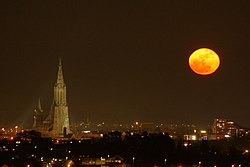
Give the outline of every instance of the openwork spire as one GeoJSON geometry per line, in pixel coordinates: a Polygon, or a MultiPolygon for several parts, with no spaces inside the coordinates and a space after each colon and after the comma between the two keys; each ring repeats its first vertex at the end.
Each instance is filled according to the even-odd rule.
{"type": "Polygon", "coordinates": [[[58,73],[57,80],[57,84],[61,84],[59,83],[63,84],[64,82],[62,70],[61,58],[59,58],[59,62],[58,73]]]}
{"type": "Polygon", "coordinates": [[[37,108],[41,111],[42,111],[41,102],[39,97],[38,101],[38,105],[37,108]]]}

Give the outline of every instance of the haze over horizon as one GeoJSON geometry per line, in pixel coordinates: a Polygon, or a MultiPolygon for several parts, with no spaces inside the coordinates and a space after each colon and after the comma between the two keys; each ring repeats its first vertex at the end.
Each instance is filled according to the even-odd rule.
{"type": "Polygon", "coordinates": [[[67,88],[67,94],[70,118],[72,122],[80,122],[86,120],[88,116],[93,122],[116,122],[127,123],[135,121],[147,121],[177,123],[192,123],[205,126],[211,123],[216,116],[233,120],[242,126],[250,127],[250,68],[249,64],[250,58],[249,52],[250,36],[249,32],[250,2],[246,0],[235,2],[221,1],[213,3],[205,0],[201,2],[195,1],[182,2],[166,1],[136,1],[132,0],[122,1],[80,1],[74,2],[50,1],[16,2],[4,1],[0,2],[0,36],[0,74],[1,78],[0,87],[0,126],[10,126],[21,123],[27,126],[31,124],[34,109],[40,97],[43,109],[48,112],[53,99],[53,87],[56,80],[59,56],[62,60],[64,78],[67,88]],[[213,75],[200,76],[191,71],[188,65],[188,58],[193,51],[202,47],[212,48],[220,57],[221,65],[213,75]]]}

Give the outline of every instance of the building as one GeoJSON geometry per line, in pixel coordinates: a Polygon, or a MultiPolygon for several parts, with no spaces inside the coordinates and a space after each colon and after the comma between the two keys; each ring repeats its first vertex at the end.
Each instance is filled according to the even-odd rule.
{"type": "Polygon", "coordinates": [[[59,64],[57,80],[54,87],[54,99],[52,107],[53,109],[52,125],[52,129],[51,131],[53,136],[61,137],[66,136],[69,132],[70,134],[69,122],[69,118],[67,102],[66,95],[66,85],[65,85],[63,77],[61,60],[59,60],[59,64]]]}
{"type": "Polygon", "coordinates": [[[59,65],[58,69],[57,80],[54,86],[54,95],[53,102],[52,104],[50,113],[46,115],[43,111],[41,105],[40,100],[38,101],[38,105],[36,109],[34,111],[34,118],[33,129],[38,131],[42,133],[43,136],[56,137],[64,137],[68,134],[71,133],[69,125],[69,118],[66,94],[66,87],[63,76],[61,60],[59,60],[59,65]]]}
{"type": "Polygon", "coordinates": [[[215,134],[216,134],[216,138],[219,139],[231,137],[241,137],[246,135],[246,129],[242,128],[237,124],[233,121],[229,119],[221,118],[217,118],[213,120],[215,121],[214,122],[212,128],[212,133],[215,134]]]}
{"type": "MultiPolygon", "coordinates": [[[[47,137],[51,137],[50,132],[51,127],[52,125],[51,116],[52,114],[46,114],[43,110],[41,106],[40,99],[38,101],[38,105],[35,110],[34,108],[33,124],[32,129],[36,131],[41,132],[42,136],[47,137]]],[[[50,112],[52,113],[52,111],[50,112]]]]}
{"type": "Polygon", "coordinates": [[[37,107],[34,111],[33,124],[33,128],[34,130],[42,132],[44,128],[44,123],[43,125],[44,118],[44,114],[41,106],[40,99],[38,101],[38,105],[37,107]]]}

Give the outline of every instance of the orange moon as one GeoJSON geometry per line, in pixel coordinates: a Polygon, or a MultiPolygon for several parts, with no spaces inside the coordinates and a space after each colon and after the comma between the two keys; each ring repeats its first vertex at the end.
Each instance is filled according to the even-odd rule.
{"type": "Polygon", "coordinates": [[[220,60],[218,55],[212,50],[207,48],[201,48],[193,52],[189,58],[189,65],[192,70],[196,73],[202,75],[208,75],[214,73],[218,68],[220,64],[220,60]]]}

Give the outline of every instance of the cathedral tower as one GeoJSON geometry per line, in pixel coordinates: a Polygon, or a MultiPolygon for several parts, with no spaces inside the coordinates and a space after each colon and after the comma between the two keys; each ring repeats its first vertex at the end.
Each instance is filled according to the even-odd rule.
{"type": "Polygon", "coordinates": [[[40,98],[38,101],[38,105],[34,111],[34,115],[33,119],[34,123],[33,121],[33,127],[31,127],[35,130],[39,131],[43,131],[43,118],[44,116],[40,101],[40,98]]]}
{"type": "Polygon", "coordinates": [[[66,86],[64,82],[62,68],[61,59],[59,59],[59,64],[58,71],[57,80],[54,86],[54,99],[52,109],[53,116],[52,117],[52,135],[55,137],[63,137],[68,134],[70,133],[69,122],[69,118],[67,102],[66,95],[66,86]]]}

